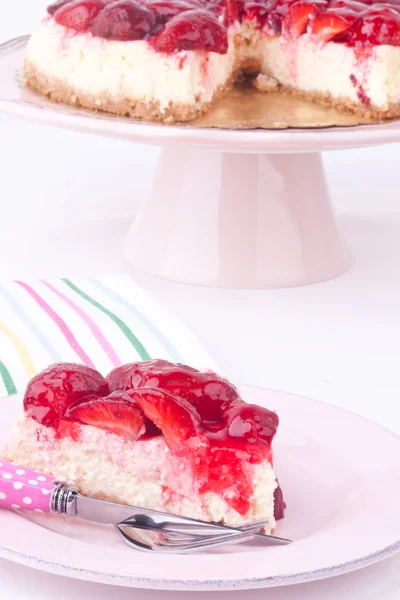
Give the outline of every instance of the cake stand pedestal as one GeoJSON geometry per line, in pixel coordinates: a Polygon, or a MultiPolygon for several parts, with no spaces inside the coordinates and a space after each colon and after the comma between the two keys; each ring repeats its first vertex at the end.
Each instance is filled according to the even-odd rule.
{"type": "Polygon", "coordinates": [[[316,282],[333,277],[344,271],[349,265],[349,254],[336,223],[326,183],[320,154],[260,154],[226,153],[200,149],[167,149],[162,150],[150,197],[144,201],[125,242],[125,256],[129,263],[151,274],[174,280],[198,284],[241,287],[278,287],[316,282]]]}
{"type": "Polygon", "coordinates": [[[228,130],[149,124],[92,113],[50,103],[44,99],[21,88],[16,73],[22,66],[27,40],[26,36],[0,45],[0,111],[44,124],[135,142],[155,144],[163,148],[151,195],[143,204],[125,242],[125,256],[128,262],[153,275],[193,284],[240,287],[277,287],[312,283],[333,277],[344,271],[350,264],[349,253],[339,231],[330,202],[320,156],[322,151],[375,145],[400,141],[400,121],[376,125],[322,129],[256,130],[228,130]]]}

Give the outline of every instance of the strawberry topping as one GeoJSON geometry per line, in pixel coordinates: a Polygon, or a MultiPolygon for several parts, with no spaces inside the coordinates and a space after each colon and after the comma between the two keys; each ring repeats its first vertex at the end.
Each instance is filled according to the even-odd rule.
{"type": "Polygon", "coordinates": [[[125,392],[122,396],[122,398],[131,400],[141,408],[146,417],[156,425],[162,432],[166,442],[172,450],[179,450],[183,444],[191,443],[193,445],[194,440],[200,441],[202,432],[200,416],[194,408],[187,402],[183,399],[168,392],[157,389],[149,388],[140,388],[138,389],[125,392]]]}
{"type": "Polygon", "coordinates": [[[378,8],[380,9],[367,11],[355,24],[349,33],[348,38],[348,44],[359,48],[366,47],[370,47],[374,45],[387,45],[400,46],[400,13],[393,8],[378,8]]]}
{"type": "Polygon", "coordinates": [[[227,53],[228,47],[227,30],[212,13],[203,9],[197,9],[180,13],[167,22],[165,26],[161,32],[150,39],[155,50],[165,53],[170,53],[176,50],[203,50],[223,54],[227,53]]]}
{"type": "Polygon", "coordinates": [[[46,9],[57,23],[79,33],[88,32],[97,37],[126,41],[148,39],[155,50],[164,53],[204,50],[224,54],[228,51],[227,27],[244,20],[251,21],[255,28],[264,30],[270,35],[283,34],[295,38],[310,32],[315,41],[345,43],[360,49],[378,45],[400,45],[400,0],[286,0],[57,0],[46,9]]]}
{"type": "MultiPolygon", "coordinates": [[[[202,493],[213,492],[223,497],[226,503],[241,514],[246,514],[250,508],[253,486],[250,465],[272,460],[271,444],[276,432],[279,420],[276,414],[261,407],[244,403],[235,387],[221,377],[211,372],[201,372],[190,367],[161,360],[153,360],[121,366],[113,370],[105,379],[93,369],[80,365],[63,364],[53,365],[35,377],[28,386],[24,404],[26,412],[44,425],[54,428],[56,436],[79,440],[82,425],[89,425],[119,435],[127,440],[142,443],[153,437],[162,435],[171,452],[189,460],[198,490],[202,493]]],[[[282,507],[277,501],[277,510],[282,511],[282,507]]]]}
{"type": "Polygon", "coordinates": [[[283,28],[287,35],[288,34],[298,36],[306,32],[310,22],[315,18],[318,13],[326,7],[326,2],[308,2],[298,1],[291,5],[288,12],[283,20],[283,28]]]}
{"type": "Polygon", "coordinates": [[[227,413],[227,421],[228,433],[230,437],[244,439],[251,443],[262,443],[271,444],[277,430],[279,419],[277,414],[264,408],[255,405],[243,404],[231,408],[227,413]]]}
{"type": "Polygon", "coordinates": [[[87,425],[103,429],[124,437],[129,440],[134,441],[145,432],[145,423],[142,411],[128,398],[124,397],[119,392],[115,392],[105,398],[91,397],[85,399],[85,401],[72,406],[66,411],[65,417],[73,421],[78,421],[87,425]]]}
{"type": "Polygon", "coordinates": [[[327,42],[340,35],[348,31],[351,27],[358,19],[358,15],[353,11],[342,9],[338,9],[336,10],[329,10],[316,16],[311,23],[310,26],[311,33],[319,40],[327,42]]]}
{"type": "Polygon", "coordinates": [[[209,422],[220,421],[225,409],[230,407],[234,403],[241,402],[239,394],[235,387],[223,378],[211,372],[200,372],[188,366],[179,364],[173,365],[167,361],[159,360],[152,360],[139,363],[132,363],[118,367],[111,372],[107,378],[110,390],[127,390],[142,387],[149,387],[162,389],[184,399],[195,407],[203,421],[209,422]]]}
{"type": "Polygon", "coordinates": [[[55,11],[54,18],[57,23],[78,32],[85,32],[88,30],[96,16],[105,8],[106,4],[105,0],[73,0],[75,1],[65,3],[55,11]]]}
{"type": "Polygon", "coordinates": [[[52,365],[37,375],[29,382],[25,393],[24,402],[25,412],[38,422],[46,426],[53,425],[59,418],[64,416],[67,409],[73,404],[89,396],[106,396],[109,392],[108,384],[104,378],[95,370],[84,365],[67,363],[58,363],[52,365]]]}
{"type": "Polygon", "coordinates": [[[117,0],[104,8],[96,17],[92,22],[89,29],[93,36],[125,41],[143,39],[152,33],[156,26],[156,15],[144,5],[134,0],[117,0]]]}

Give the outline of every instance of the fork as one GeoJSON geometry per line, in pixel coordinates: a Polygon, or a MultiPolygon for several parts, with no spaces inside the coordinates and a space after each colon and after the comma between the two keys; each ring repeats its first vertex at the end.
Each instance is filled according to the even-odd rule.
{"type": "MultiPolygon", "coordinates": [[[[132,547],[143,552],[172,553],[187,553],[241,543],[255,538],[255,530],[250,528],[245,530],[238,530],[237,534],[231,532],[226,534],[214,535],[192,536],[171,531],[137,528],[132,525],[119,524],[115,526],[119,533],[127,544],[132,547]]],[[[265,544],[260,544],[271,546],[269,541],[265,544]]]]}
{"type": "Polygon", "coordinates": [[[127,520],[116,525],[117,530],[125,542],[139,550],[146,552],[190,552],[209,548],[235,544],[251,540],[253,545],[261,547],[288,544],[291,540],[274,536],[268,536],[261,533],[268,521],[253,522],[234,529],[225,527],[221,525],[215,525],[215,529],[212,529],[212,523],[205,534],[203,526],[199,527],[195,523],[189,527],[189,523],[175,523],[170,526],[159,525],[152,520],[140,519],[127,520]]]}

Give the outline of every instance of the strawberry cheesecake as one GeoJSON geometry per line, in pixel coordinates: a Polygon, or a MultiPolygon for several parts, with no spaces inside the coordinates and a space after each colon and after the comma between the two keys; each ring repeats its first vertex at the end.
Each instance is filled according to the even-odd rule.
{"type": "Polygon", "coordinates": [[[25,59],[25,80],[28,87],[58,102],[154,121],[173,122],[188,121],[203,112],[236,81],[250,76],[258,89],[265,91],[287,90],[295,94],[373,118],[400,117],[400,0],[271,0],[60,0],[49,6],[47,15],[30,38],[25,59]]]}
{"type": "Polygon", "coordinates": [[[119,366],[105,378],[92,368],[81,365],[63,363],[52,365],[31,380],[24,396],[24,413],[10,442],[3,453],[6,459],[42,472],[49,472],[57,479],[77,486],[80,493],[99,498],[234,526],[250,522],[267,521],[265,533],[274,532],[277,519],[283,518],[284,504],[281,490],[273,470],[273,454],[271,446],[279,421],[277,414],[262,407],[245,403],[234,386],[216,374],[159,360],[119,366]]]}

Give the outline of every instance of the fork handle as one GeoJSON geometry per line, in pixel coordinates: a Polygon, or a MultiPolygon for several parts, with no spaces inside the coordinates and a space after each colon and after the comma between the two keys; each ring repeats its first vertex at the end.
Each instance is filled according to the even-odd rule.
{"type": "Polygon", "coordinates": [[[55,484],[52,476],[38,472],[26,467],[13,464],[0,458],[0,508],[20,508],[34,510],[41,512],[47,513],[51,512],[51,506],[52,494],[55,489],[55,484]]]}

